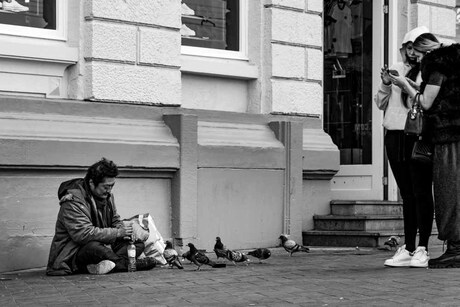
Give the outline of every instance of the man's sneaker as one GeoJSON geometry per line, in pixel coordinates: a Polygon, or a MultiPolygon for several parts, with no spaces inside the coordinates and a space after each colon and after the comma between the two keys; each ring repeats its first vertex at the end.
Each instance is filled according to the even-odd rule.
{"type": "Polygon", "coordinates": [[[460,268],[460,254],[448,250],[447,248],[446,252],[439,257],[434,259],[430,259],[428,262],[428,267],[431,268],[460,268]]]}
{"type": "Polygon", "coordinates": [[[428,266],[428,262],[430,259],[429,254],[426,250],[426,247],[420,246],[415,250],[415,251],[410,262],[410,267],[423,268],[427,268],[428,266]]]}
{"type": "Polygon", "coordinates": [[[404,245],[399,248],[398,249],[395,254],[392,258],[386,260],[384,263],[385,266],[394,267],[409,267],[411,262],[412,256],[410,252],[405,249],[406,245],[404,245]]]}
{"type": "Polygon", "coordinates": [[[24,12],[29,11],[29,8],[20,4],[15,0],[10,1],[12,2],[3,1],[3,9],[4,11],[19,12],[24,12]]]}
{"type": "Polygon", "coordinates": [[[156,260],[152,257],[143,257],[145,258],[140,258],[136,259],[136,270],[138,271],[149,270],[155,267],[156,265],[156,260]]]}
{"type": "Polygon", "coordinates": [[[115,265],[115,263],[109,260],[104,260],[96,264],[91,264],[87,265],[87,269],[90,274],[99,275],[101,275],[109,273],[110,271],[114,269],[115,265]]]}

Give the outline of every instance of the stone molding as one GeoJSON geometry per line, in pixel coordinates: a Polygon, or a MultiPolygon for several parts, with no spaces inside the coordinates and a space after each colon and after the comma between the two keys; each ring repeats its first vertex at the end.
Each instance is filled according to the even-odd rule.
{"type": "Polygon", "coordinates": [[[304,157],[303,162],[303,179],[308,180],[329,180],[340,170],[340,156],[338,148],[332,141],[331,137],[322,129],[313,129],[307,128],[303,130],[303,153],[304,157]]]}

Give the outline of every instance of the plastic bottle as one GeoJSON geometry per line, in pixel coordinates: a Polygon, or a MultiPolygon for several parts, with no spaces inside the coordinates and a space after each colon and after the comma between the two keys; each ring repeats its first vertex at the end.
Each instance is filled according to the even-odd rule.
{"type": "Polygon", "coordinates": [[[136,248],[133,241],[130,241],[128,246],[127,248],[128,260],[129,258],[128,267],[128,272],[135,272],[136,270],[136,248]]]}

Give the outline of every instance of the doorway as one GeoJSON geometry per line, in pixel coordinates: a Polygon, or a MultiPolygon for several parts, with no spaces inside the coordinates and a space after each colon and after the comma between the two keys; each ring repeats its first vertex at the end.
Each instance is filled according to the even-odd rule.
{"type": "Polygon", "coordinates": [[[331,188],[334,199],[368,199],[378,200],[383,199],[383,144],[382,113],[375,107],[373,99],[379,82],[379,70],[383,65],[383,0],[324,0],[324,115],[323,128],[330,136],[340,152],[340,170],[331,181],[331,188]]]}

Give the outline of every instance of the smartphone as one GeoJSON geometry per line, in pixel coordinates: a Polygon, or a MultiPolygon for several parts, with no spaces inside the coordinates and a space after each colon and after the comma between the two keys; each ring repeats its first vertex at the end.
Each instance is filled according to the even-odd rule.
{"type": "Polygon", "coordinates": [[[397,70],[388,70],[388,73],[395,76],[399,76],[399,74],[397,70]]]}

